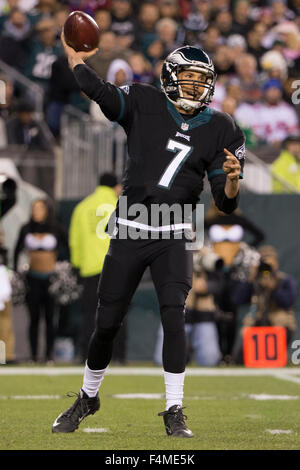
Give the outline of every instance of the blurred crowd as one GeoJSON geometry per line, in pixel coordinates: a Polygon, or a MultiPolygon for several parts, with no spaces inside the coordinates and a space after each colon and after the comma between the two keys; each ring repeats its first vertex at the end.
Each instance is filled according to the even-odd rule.
{"type": "MultiPolygon", "coordinates": [[[[90,103],[81,94],[64,57],[59,37],[65,20],[71,11],[81,10],[93,16],[100,27],[101,35],[98,53],[87,62],[101,77],[118,85],[129,84],[133,81],[160,86],[159,78],[162,63],[167,54],[177,47],[188,44],[202,47],[213,59],[218,77],[213,107],[231,114],[240,124],[246,135],[248,147],[266,144],[278,145],[289,135],[299,134],[299,121],[300,109],[297,91],[300,68],[300,0],[152,0],[90,0],[73,1],[61,0],[8,0],[1,2],[0,33],[0,59],[42,87],[45,93],[45,114],[47,122],[55,136],[59,136],[61,112],[66,104],[71,104],[86,112],[90,112],[90,103]]],[[[1,117],[9,117],[14,108],[13,103],[23,92],[7,77],[3,77],[9,84],[6,105],[1,105],[1,117]]],[[[34,96],[26,96],[28,100],[34,101],[34,96]]]]}

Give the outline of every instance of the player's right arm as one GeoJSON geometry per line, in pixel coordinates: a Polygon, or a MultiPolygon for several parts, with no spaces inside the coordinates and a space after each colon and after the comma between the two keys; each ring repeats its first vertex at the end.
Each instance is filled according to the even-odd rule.
{"type": "Polygon", "coordinates": [[[89,52],[77,52],[72,48],[66,44],[63,33],[62,32],[61,38],[64,49],[67,56],[69,65],[72,70],[80,88],[89,98],[98,104],[106,117],[110,120],[119,122],[128,119],[131,108],[131,102],[126,94],[121,91],[121,89],[109,83],[105,82],[102,78],[98,76],[96,72],[85,64],[84,61],[96,53],[99,49],[95,49],[89,52]]]}

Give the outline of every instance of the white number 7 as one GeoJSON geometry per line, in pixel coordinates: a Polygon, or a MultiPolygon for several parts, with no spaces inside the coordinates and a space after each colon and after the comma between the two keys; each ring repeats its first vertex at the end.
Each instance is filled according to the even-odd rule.
{"type": "Polygon", "coordinates": [[[165,170],[163,174],[158,183],[158,186],[165,188],[170,189],[175,177],[193,149],[192,147],[170,139],[167,145],[166,149],[172,152],[177,152],[175,156],[165,170]]]}

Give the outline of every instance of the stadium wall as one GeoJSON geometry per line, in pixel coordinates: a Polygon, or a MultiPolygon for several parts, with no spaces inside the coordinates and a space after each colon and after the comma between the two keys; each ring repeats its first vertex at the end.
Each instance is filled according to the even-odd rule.
{"type": "MultiPolygon", "coordinates": [[[[265,239],[263,244],[270,244],[278,250],[281,270],[293,275],[297,280],[300,287],[300,218],[299,214],[300,200],[300,195],[272,195],[243,193],[240,202],[240,207],[243,213],[265,232],[265,239]]],[[[128,317],[128,360],[152,360],[159,323],[158,305],[155,293],[151,284],[147,283],[141,285],[134,297],[128,317]]],[[[63,225],[68,229],[72,211],[78,201],[66,200],[60,200],[58,206],[58,216],[63,225]]],[[[298,328],[294,339],[300,338],[300,296],[298,296],[296,307],[296,313],[298,328]]],[[[209,194],[204,194],[200,201],[205,204],[205,210],[209,205],[209,194]]]]}

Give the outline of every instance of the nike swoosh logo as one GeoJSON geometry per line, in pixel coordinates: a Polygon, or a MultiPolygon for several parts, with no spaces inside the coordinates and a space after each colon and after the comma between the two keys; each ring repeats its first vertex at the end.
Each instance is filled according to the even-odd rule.
{"type": "Polygon", "coordinates": [[[55,427],[59,425],[61,423],[58,422],[58,418],[59,419],[61,415],[59,415],[55,420],[53,424],[53,427],[55,427]]]}

